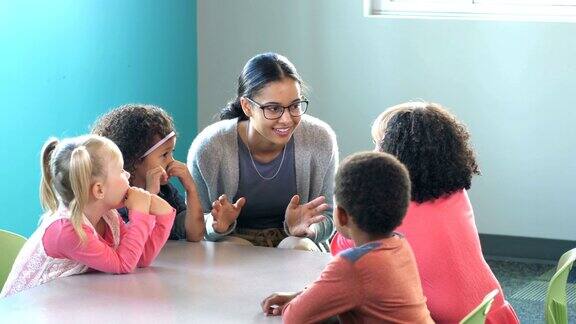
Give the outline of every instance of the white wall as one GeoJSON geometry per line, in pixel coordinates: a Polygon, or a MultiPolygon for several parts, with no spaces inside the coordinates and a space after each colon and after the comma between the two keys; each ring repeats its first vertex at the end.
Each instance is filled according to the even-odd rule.
{"type": "Polygon", "coordinates": [[[234,94],[236,78],[247,59],[259,52],[272,51],[282,53],[292,60],[311,89],[310,113],[330,123],[337,133],[342,157],[356,151],[371,149],[369,123],[386,107],[412,99],[421,98],[445,104],[470,127],[483,175],[474,180],[471,196],[480,233],[576,240],[576,204],[572,194],[572,181],[576,180],[575,144],[576,96],[572,95],[576,87],[576,24],[375,19],[362,17],[362,1],[340,0],[249,0],[199,0],[198,4],[198,120],[200,129],[214,121],[214,116],[234,94]]]}

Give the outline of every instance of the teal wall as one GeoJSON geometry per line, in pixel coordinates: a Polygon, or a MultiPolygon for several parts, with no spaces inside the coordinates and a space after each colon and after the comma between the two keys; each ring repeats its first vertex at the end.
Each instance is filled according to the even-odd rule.
{"type": "Polygon", "coordinates": [[[118,1],[100,1],[96,0],[12,1],[0,0],[0,180],[0,203],[1,209],[0,228],[29,236],[36,226],[41,210],[38,197],[39,172],[39,152],[45,140],[50,136],[62,137],[79,135],[88,132],[92,123],[98,115],[118,105],[131,102],[152,103],[163,107],[173,115],[180,135],[176,151],[176,157],[185,161],[188,146],[196,133],[197,113],[196,1],[185,0],[159,1],[128,0],[118,1]]]}
{"type": "Polygon", "coordinates": [[[203,127],[213,121],[212,117],[234,93],[235,81],[246,60],[258,52],[275,51],[285,54],[293,61],[311,90],[309,112],[331,124],[337,134],[342,157],[356,151],[372,148],[369,126],[375,117],[387,107],[405,101],[421,98],[444,104],[469,126],[484,175],[475,179],[470,194],[479,231],[483,233],[571,240],[576,239],[576,203],[572,181],[576,180],[576,95],[576,24],[450,20],[412,20],[365,18],[362,14],[362,1],[340,0],[250,0],[212,0],[198,2],[198,73],[199,126],[203,127]]]}

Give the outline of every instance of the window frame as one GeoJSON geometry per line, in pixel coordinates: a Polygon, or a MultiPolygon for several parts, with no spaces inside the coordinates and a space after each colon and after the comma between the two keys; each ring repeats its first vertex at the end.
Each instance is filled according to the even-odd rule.
{"type": "Polygon", "coordinates": [[[455,19],[478,20],[525,21],[558,22],[576,22],[576,0],[556,0],[555,4],[550,4],[551,1],[541,0],[513,0],[508,2],[495,0],[364,0],[364,13],[366,17],[421,19],[455,19]]]}

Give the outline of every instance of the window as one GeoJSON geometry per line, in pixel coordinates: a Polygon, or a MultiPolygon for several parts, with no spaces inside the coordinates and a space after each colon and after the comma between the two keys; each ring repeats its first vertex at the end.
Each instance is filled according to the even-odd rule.
{"type": "Polygon", "coordinates": [[[364,0],[364,6],[365,16],[372,17],[417,18],[465,19],[484,20],[509,20],[532,21],[571,22],[576,22],[576,0],[364,0]]]}

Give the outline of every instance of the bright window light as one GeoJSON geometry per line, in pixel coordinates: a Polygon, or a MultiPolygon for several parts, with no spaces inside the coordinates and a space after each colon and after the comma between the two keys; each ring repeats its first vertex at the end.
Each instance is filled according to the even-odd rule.
{"type": "Polygon", "coordinates": [[[448,19],[493,20],[531,21],[576,22],[576,0],[364,0],[364,14],[368,17],[409,18],[448,19]]]}

